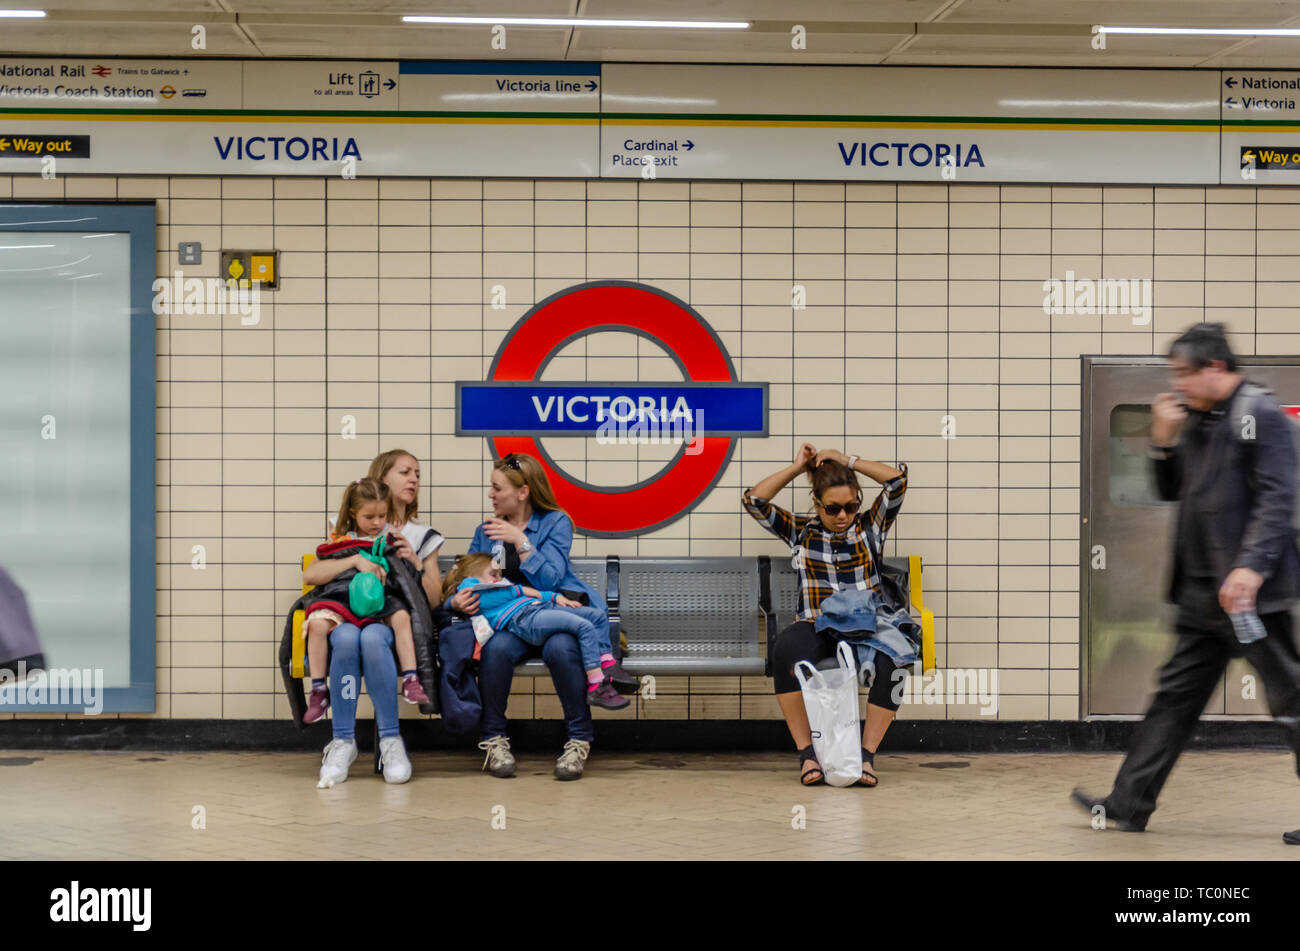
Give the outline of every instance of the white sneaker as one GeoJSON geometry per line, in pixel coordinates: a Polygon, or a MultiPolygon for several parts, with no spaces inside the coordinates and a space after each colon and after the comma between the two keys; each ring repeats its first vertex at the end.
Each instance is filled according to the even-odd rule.
{"type": "Polygon", "coordinates": [[[344,740],[334,739],[325,747],[317,788],[331,788],[337,783],[346,782],[350,765],[357,759],[358,749],[355,740],[344,740]]]}
{"type": "Polygon", "coordinates": [[[405,750],[404,744],[400,736],[380,738],[380,749],[381,771],[386,782],[396,784],[405,783],[410,779],[412,772],[411,764],[405,750]]]}

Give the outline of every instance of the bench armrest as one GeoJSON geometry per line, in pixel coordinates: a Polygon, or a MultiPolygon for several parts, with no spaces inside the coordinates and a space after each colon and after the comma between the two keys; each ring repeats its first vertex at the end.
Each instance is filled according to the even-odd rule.
{"type": "Polygon", "coordinates": [[[923,603],[922,564],[920,556],[912,554],[909,558],[909,589],[912,605],[920,616],[922,632],[922,673],[932,671],[935,666],[934,614],[925,608],[923,603]]]}
{"type": "Polygon", "coordinates": [[[615,657],[621,660],[623,656],[620,641],[622,629],[621,624],[620,601],[620,564],[618,555],[611,555],[606,557],[606,575],[605,596],[608,614],[610,635],[611,649],[615,657]]]}
{"type": "Polygon", "coordinates": [[[759,581],[759,611],[763,618],[766,635],[767,647],[764,663],[764,674],[768,677],[772,676],[772,660],[776,635],[776,622],[772,607],[771,576],[771,561],[770,556],[763,555],[758,557],[759,581]]]}
{"type": "Polygon", "coordinates": [[[606,586],[605,597],[612,615],[618,612],[620,597],[620,563],[618,555],[609,555],[606,560],[606,586]]]}

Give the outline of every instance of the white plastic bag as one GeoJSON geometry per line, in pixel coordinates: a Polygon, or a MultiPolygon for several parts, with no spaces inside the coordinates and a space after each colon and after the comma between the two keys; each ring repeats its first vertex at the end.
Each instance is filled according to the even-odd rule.
{"type": "Polygon", "coordinates": [[[848,643],[840,640],[837,650],[839,666],[831,670],[819,670],[807,661],[799,661],[794,668],[794,673],[799,682],[812,733],[814,751],[828,785],[843,787],[859,782],[862,774],[861,737],[857,668],[852,648],[848,643]]]}

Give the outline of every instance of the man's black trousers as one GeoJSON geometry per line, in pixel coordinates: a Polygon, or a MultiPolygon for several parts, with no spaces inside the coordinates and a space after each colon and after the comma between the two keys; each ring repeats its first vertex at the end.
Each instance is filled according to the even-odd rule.
{"type": "MultiPolygon", "coordinates": [[[[1217,586],[1212,581],[1202,584],[1189,583],[1176,622],[1177,642],[1173,655],[1160,672],[1158,691],[1143,720],[1139,723],[1106,804],[1113,818],[1144,820],[1155,808],[1158,795],[1195,728],[1200,715],[1218,684],[1231,657],[1244,656],[1257,673],[1271,714],[1285,729],[1288,743],[1295,752],[1300,776],[1300,665],[1289,611],[1260,615],[1268,636],[1250,644],[1241,645],[1217,600],[1217,586]]],[[[1240,689],[1230,682],[1228,690],[1240,689]]]]}

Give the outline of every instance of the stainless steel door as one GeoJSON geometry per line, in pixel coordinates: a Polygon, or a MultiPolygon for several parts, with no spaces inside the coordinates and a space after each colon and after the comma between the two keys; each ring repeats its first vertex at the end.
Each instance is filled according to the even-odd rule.
{"type": "MultiPolygon", "coordinates": [[[[1166,360],[1152,357],[1084,357],[1082,371],[1083,384],[1081,558],[1082,713],[1086,716],[1141,716],[1155,688],[1157,670],[1173,651],[1172,607],[1164,603],[1171,553],[1173,504],[1157,500],[1146,456],[1152,398],[1170,386],[1166,360]]],[[[1271,388],[1281,404],[1300,404],[1300,357],[1242,358],[1242,374],[1271,388]]],[[[1232,662],[1205,713],[1232,716],[1268,713],[1259,687],[1253,699],[1242,699],[1242,679],[1251,669],[1240,660],[1232,662]]]]}

